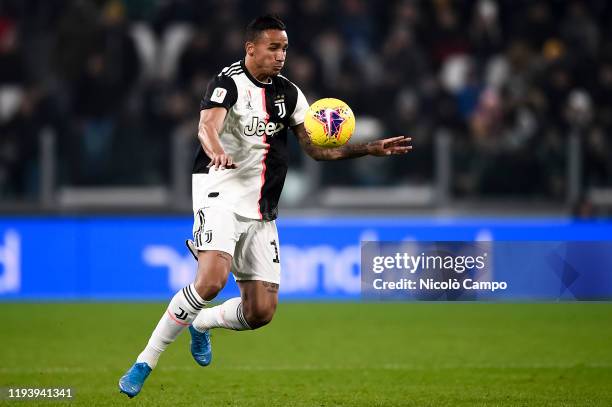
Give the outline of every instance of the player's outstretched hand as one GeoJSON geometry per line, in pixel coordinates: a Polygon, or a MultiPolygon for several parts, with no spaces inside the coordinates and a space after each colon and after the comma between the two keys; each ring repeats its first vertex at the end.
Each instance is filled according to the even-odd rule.
{"type": "Polygon", "coordinates": [[[379,140],[368,143],[368,149],[370,155],[379,156],[384,156],[401,154],[405,154],[412,150],[412,146],[410,145],[411,137],[401,136],[395,137],[379,140]]]}
{"type": "Polygon", "coordinates": [[[236,169],[238,164],[234,163],[232,156],[228,154],[217,154],[212,157],[210,162],[207,167],[217,169],[236,169]]]}

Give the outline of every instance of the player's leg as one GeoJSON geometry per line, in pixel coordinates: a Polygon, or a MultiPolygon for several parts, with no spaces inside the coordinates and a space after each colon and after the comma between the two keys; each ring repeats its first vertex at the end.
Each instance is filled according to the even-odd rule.
{"type": "Polygon", "coordinates": [[[251,281],[238,281],[239,288],[240,286],[244,317],[251,329],[256,329],[264,326],[270,323],[275,313],[278,302],[278,294],[279,284],[270,282],[253,280],[251,281]]]}
{"type": "Polygon", "coordinates": [[[150,367],[154,368],[161,353],[172,343],[185,327],[190,326],[192,322],[205,305],[217,295],[225,285],[231,267],[232,257],[229,253],[233,253],[236,243],[234,229],[234,219],[232,213],[207,207],[205,216],[203,211],[198,211],[194,233],[198,255],[198,268],[194,282],[176,293],[154,331],[145,350],[137,357],[137,362],[146,362],[150,367]],[[201,236],[209,232],[210,239],[201,236]]]}
{"type": "Polygon", "coordinates": [[[228,252],[217,250],[207,250],[203,251],[198,251],[198,268],[195,280],[193,284],[199,296],[204,299],[207,303],[216,297],[226,284],[232,261],[232,257],[228,252]]]}
{"type": "Polygon", "coordinates": [[[267,222],[251,221],[247,231],[237,244],[233,261],[232,271],[237,281],[241,291],[241,297],[233,298],[218,306],[205,309],[200,312],[192,324],[196,331],[203,332],[215,328],[223,328],[237,330],[243,330],[256,329],[269,323],[273,316],[278,302],[278,291],[280,279],[280,264],[277,229],[274,222],[267,222]]]}
{"type": "Polygon", "coordinates": [[[222,328],[240,331],[260,328],[270,322],[275,312],[278,301],[278,284],[269,282],[252,280],[254,281],[238,281],[241,293],[241,297],[232,298],[217,306],[203,310],[193,322],[193,327],[200,332],[205,332],[210,329],[218,328],[222,328]]]}
{"type": "MultiPolygon", "coordinates": [[[[228,253],[221,251],[197,251],[198,263],[198,273],[194,284],[200,295],[209,301],[216,297],[217,295],[226,284],[230,269],[232,258],[228,253]],[[212,263],[216,267],[209,267],[212,263]]],[[[200,366],[208,366],[212,360],[212,350],[209,331],[196,331],[191,324],[189,328],[191,339],[190,347],[193,358],[200,366]]]]}
{"type": "MultiPolygon", "coordinates": [[[[198,252],[198,269],[194,282],[178,291],[172,299],[153,332],[145,348],[139,355],[134,365],[121,379],[119,385],[121,391],[132,397],[138,394],[147,376],[156,365],[161,354],[195,318],[204,306],[219,293],[225,284],[230,270],[232,257],[228,253],[233,253],[235,245],[235,226],[233,214],[210,209],[210,216],[213,221],[206,224],[212,238],[213,232],[216,237],[214,245],[212,239],[202,238],[204,234],[204,216],[202,211],[198,211],[194,228],[194,236],[201,245],[197,246],[198,252]]],[[[197,362],[202,364],[210,362],[210,354],[207,359],[197,362]]]]}
{"type": "Polygon", "coordinates": [[[147,346],[137,358],[137,362],[146,362],[153,370],[161,354],[178,336],[184,329],[190,325],[197,315],[208,302],[217,296],[225,284],[230,270],[231,256],[227,253],[215,250],[209,251],[200,251],[198,255],[198,269],[194,282],[176,293],[152,334],[147,346]]]}
{"type": "MultiPolygon", "coordinates": [[[[198,270],[195,281],[177,292],[170,302],[166,311],[162,316],[151,336],[145,348],[138,356],[136,362],[128,372],[121,378],[119,383],[120,391],[132,397],[138,394],[151,371],[156,366],[161,354],[195,318],[202,308],[219,293],[225,284],[230,270],[231,256],[225,252],[217,251],[201,251],[198,257],[198,270]]],[[[198,362],[203,365],[209,364],[211,359],[210,346],[208,346],[208,351],[199,355],[198,362]]],[[[209,341],[208,335],[204,338],[209,341]]]]}

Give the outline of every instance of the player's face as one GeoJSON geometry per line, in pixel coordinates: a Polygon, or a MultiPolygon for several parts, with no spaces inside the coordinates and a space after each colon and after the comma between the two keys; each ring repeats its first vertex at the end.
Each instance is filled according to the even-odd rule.
{"type": "Polygon", "coordinates": [[[253,44],[253,58],[256,64],[261,71],[270,76],[274,76],[279,74],[284,65],[288,46],[288,38],[285,31],[271,29],[263,31],[258,37],[253,44]]]}

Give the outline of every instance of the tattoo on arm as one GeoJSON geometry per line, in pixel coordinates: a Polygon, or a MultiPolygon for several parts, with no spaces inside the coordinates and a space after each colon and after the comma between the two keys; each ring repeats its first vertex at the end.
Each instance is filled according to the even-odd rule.
{"type": "Polygon", "coordinates": [[[262,281],[263,286],[266,287],[266,290],[271,293],[277,293],[279,289],[279,284],[262,281]]]}
{"type": "Polygon", "coordinates": [[[355,144],[332,148],[323,148],[312,145],[310,138],[307,134],[303,124],[297,126],[293,127],[293,130],[296,135],[301,146],[308,155],[318,161],[337,160],[361,157],[369,154],[368,144],[355,144]]]}

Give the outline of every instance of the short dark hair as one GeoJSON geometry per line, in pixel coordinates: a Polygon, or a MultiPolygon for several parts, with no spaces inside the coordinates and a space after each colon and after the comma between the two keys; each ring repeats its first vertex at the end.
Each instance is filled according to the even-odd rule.
{"type": "Polygon", "coordinates": [[[263,31],[271,29],[285,31],[286,27],[282,20],[277,16],[271,14],[267,14],[256,18],[249,23],[246,28],[245,40],[249,42],[254,42],[257,38],[263,31]]]}

